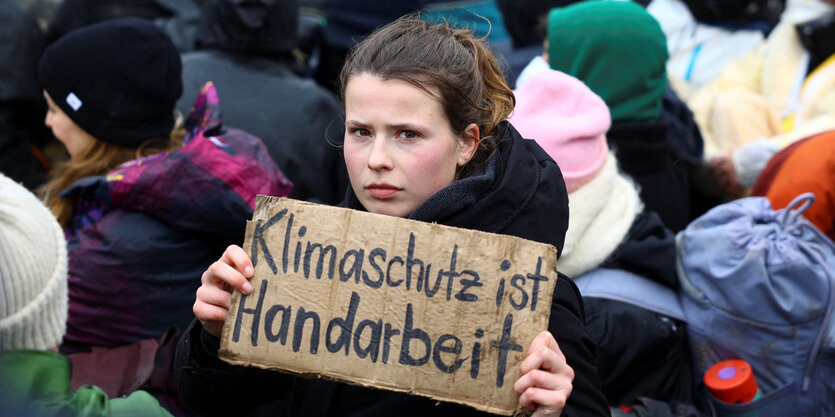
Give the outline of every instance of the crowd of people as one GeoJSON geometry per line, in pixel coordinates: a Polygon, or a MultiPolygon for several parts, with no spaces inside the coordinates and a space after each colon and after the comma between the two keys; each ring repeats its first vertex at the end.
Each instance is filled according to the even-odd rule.
{"type": "MultiPolygon", "coordinates": [[[[711,215],[742,201],[758,201],[773,212],[797,206],[797,195],[810,191],[815,202],[801,211],[815,233],[766,233],[781,242],[756,246],[772,252],[760,273],[770,275],[781,261],[805,265],[831,280],[833,295],[823,309],[821,333],[808,361],[835,368],[834,320],[828,319],[835,302],[835,156],[835,1],[529,0],[524,1],[190,0],[93,1],[89,0],[0,0],[0,207],[0,405],[25,416],[124,415],[483,415],[474,408],[415,395],[225,363],[219,359],[220,335],[235,292],[252,292],[253,260],[241,246],[259,193],[420,221],[518,237],[555,246],[559,276],[550,307],[548,330],[525,342],[521,376],[512,383],[520,408],[535,416],[725,416],[703,381],[704,357],[694,343],[686,314],[657,307],[655,299],[586,292],[591,280],[648,285],[665,295],[692,292],[688,259],[711,245],[692,241],[711,215]],[[752,45],[731,58],[705,62],[698,53],[735,47],[724,43],[746,30],[752,45]],[[683,11],[704,35],[695,48],[686,47],[679,28],[683,11]],[[803,238],[827,248],[781,255],[802,246],[803,238]],[[690,62],[682,75],[682,56],[690,62]]],[[[770,380],[763,383],[757,407],[767,408],[790,382],[770,380]]],[[[710,265],[744,262],[728,251],[710,253],[699,275],[719,274],[710,265]]],[[[832,389],[811,400],[817,416],[826,416],[835,408],[832,389]]],[[[735,222],[729,241],[764,227],[755,222],[735,222]]]]}

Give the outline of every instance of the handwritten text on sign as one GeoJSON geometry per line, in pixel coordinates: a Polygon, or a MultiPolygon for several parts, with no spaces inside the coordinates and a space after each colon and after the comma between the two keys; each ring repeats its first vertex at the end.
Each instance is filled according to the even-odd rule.
{"type": "Polygon", "coordinates": [[[228,362],[309,374],[466,404],[491,413],[510,414],[519,406],[513,387],[530,341],[547,326],[556,275],[556,249],[552,246],[516,238],[302,202],[290,199],[259,196],[253,220],[247,223],[245,247],[255,267],[252,293],[246,296],[236,292],[223,330],[220,356],[228,362]]]}

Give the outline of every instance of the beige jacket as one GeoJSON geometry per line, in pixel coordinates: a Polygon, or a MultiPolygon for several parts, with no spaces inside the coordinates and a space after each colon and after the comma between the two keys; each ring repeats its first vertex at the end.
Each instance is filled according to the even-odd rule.
{"type": "Polygon", "coordinates": [[[807,21],[834,9],[835,7],[818,0],[790,0],[781,21],[771,33],[765,42],[742,59],[730,64],[717,79],[688,95],[688,91],[679,91],[686,99],[702,132],[707,156],[731,150],[759,138],[768,138],[782,148],[799,139],[835,128],[835,56],[831,57],[811,73],[807,75],[808,56],[799,39],[795,27],[798,22],[807,21]]]}

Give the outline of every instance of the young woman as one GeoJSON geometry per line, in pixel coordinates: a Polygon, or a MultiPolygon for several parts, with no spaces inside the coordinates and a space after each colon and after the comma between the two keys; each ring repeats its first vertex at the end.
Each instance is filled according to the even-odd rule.
{"type": "Polygon", "coordinates": [[[71,159],[55,169],[45,189],[45,201],[67,234],[69,256],[69,314],[62,352],[69,353],[95,347],[113,347],[162,336],[170,325],[185,330],[193,316],[190,310],[199,281],[194,278],[213,262],[228,244],[242,239],[240,229],[251,216],[255,193],[287,193],[290,187],[258,138],[230,131],[223,132],[209,109],[192,119],[205,123],[195,125],[183,146],[184,129],[175,129],[174,106],[182,91],[179,54],[168,37],[152,24],[138,18],[122,18],[88,26],[68,34],[50,46],[40,60],[39,75],[49,107],[45,123],[65,146],[71,159]],[[212,128],[212,141],[200,132],[212,128]],[[244,184],[236,178],[257,178],[244,184]]]}
{"type": "MultiPolygon", "coordinates": [[[[351,183],[343,207],[465,228],[517,236],[562,247],[568,216],[567,195],[559,168],[535,142],[523,139],[505,119],[514,107],[514,96],[502,77],[492,53],[469,32],[404,17],[380,29],[351,51],[340,77],[345,116],[344,155],[351,183]]],[[[252,262],[240,247],[232,246],[203,275],[193,309],[197,319],[181,343],[179,386],[185,401],[198,410],[211,413],[248,414],[285,411],[290,415],[480,415],[475,409],[420,397],[339,383],[290,376],[282,373],[230,366],[217,359],[218,338],[230,304],[232,289],[251,292],[252,262]]],[[[528,355],[521,365],[523,375],[513,384],[523,406],[538,416],[609,415],[605,399],[600,392],[595,369],[594,344],[584,330],[580,295],[570,279],[560,277],[551,308],[550,329],[529,342],[528,355]]]]}

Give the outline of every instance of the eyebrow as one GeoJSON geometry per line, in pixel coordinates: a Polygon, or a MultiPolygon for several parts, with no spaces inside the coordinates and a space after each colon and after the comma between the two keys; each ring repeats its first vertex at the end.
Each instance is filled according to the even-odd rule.
{"type": "MultiPolygon", "coordinates": [[[[419,125],[410,123],[400,123],[396,124],[386,124],[386,128],[390,130],[414,130],[421,131],[426,129],[419,125]]],[[[365,128],[370,126],[366,124],[355,120],[346,120],[346,126],[365,128]]]]}

